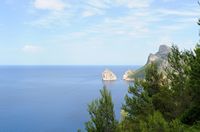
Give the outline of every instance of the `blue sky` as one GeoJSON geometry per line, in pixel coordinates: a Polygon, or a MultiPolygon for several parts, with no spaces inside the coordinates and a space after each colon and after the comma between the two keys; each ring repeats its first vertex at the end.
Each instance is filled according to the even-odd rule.
{"type": "Polygon", "coordinates": [[[165,44],[170,46],[173,43],[177,45],[182,49],[192,49],[199,40],[198,31],[199,28],[196,23],[200,15],[200,8],[197,3],[197,0],[1,0],[0,9],[0,65],[144,65],[149,54],[157,51],[160,44],[165,44]]]}

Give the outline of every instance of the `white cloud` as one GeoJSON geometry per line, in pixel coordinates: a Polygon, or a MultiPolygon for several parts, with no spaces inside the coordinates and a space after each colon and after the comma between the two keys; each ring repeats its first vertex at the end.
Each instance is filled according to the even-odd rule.
{"type": "Polygon", "coordinates": [[[142,35],[140,34],[144,35],[149,32],[148,25],[148,21],[150,21],[150,19],[145,20],[143,17],[139,17],[137,16],[136,18],[135,14],[131,14],[127,16],[114,19],[108,19],[105,21],[105,25],[103,26],[106,26],[107,32],[110,28],[111,29],[110,32],[112,34],[116,34],[114,33],[118,34],[119,33],[125,35],[130,35],[136,37],[142,35]]]}
{"type": "Polygon", "coordinates": [[[125,6],[129,8],[144,8],[149,7],[152,1],[153,0],[114,0],[117,4],[119,6],[125,6]]]}
{"type": "Polygon", "coordinates": [[[85,3],[88,5],[96,8],[102,9],[109,8],[110,5],[108,4],[110,3],[109,0],[89,0],[85,3]]]}
{"type": "Polygon", "coordinates": [[[82,15],[84,17],[90,17],[96,15],[96,13],[92,11],[88,10],[87,10],[83,12],[82,15]]]}
{"type": "Polygon", "coordinates": [[[56,10],[57,11],[64,10],[64,9],[66,6],[66,4],[60,0],[35,0],[34,5],[34,7],[38,9],[49,10],[56,10]]]}
{"type": "Polygon", "coordinates": [[[28,24],[36,27],[47,28],[49,28],[61,26],[68,26],[69,24],[69,20],[71,16],[71,14],[67,14],[63,11],[58,11],[60,12],[51,12],[45,15],[40,17],[41,18],[37,18],[37,19],[30,22],[28,24]]]}
{"type": "Polygon", "coordinates": [[[182,17],[190,17],[199,16],[199,10],[178,10],[164,9],[158,9],[157,11],[161,13],[163,15],[177,16],[182,17]]]}
{"type": "Polygon", "coordinates": [[[22,47],[22,51],[26,53],[32,53],[30,54],[38,53],[42,51],[42,48],[38,46],[30,45],[24,45],[26,46],[22,47]]]}
{"type": "Polygon", "coordinates": [[[164,2],[173,2],[177,0],[175,0],[161,0],[164,2]]]}
{"type": "Polygon", "coordinates": [[[43,28],[60,27],[64,27],[70,25],[74,26],[72,22],[77,22],[77,20],[84,19],[84,17],[89,17],[97,15],[103,15],[97,23],[90,23],[89,27],[84,28],[89,32],[91,31],[93,32],[105,34],[105,32],[111,32],[108,34],[115,34],[137,36],[141,36],[150,32],[154,32],[157,30],[163,30],[163,28],[166,24],[163,22],[165,21],[172,24],[177,26],[171,26],[167,24],[166,29],[173,29],[173,31],[178,30],[185,27],[185,25],[180,25],[180,21],[184,19],[185,23],[189,21],[194,21],[194,17],[198,15],[198,10],[183,10],[182,8],[178,9],[174,9],[158,8],[152,9],[151,6],[153,0],[89,0],[82,2],[75,2],[76,4],[72,6],[68,9],[64,9],[66,5],[69,5],[67,1],[64,2],[60,0],[35,0],[35,4],[40,1],[44,2],[43,4],[35,6],[41,9],[53,9],[49,13],[38,15],[37,19],[36,19],[29,23],[34,26],[38,26],[43,28]],[[119,7],[126,7],[125,15],[111,16],[112,12],[109,12],[111,8],[115,9],[119,7]],[[82,16],[83,18],[78,19],[76,18],[82,16]],[[65,5],[63,6],[57,6],[59,5],[65,5]],[[106,16],[108,12],[109,16],[106,16]],[[152,27],[155,29],[152,31],[152,27]],[[59,4],[54,4],[58,2],[59,4]]]}
{"type": "Polygon", "coordinates": [[[114,6],[124,6],[130,8],[142,8],[149,7],[152,1],[153,0],[88,0],[87,3],[89,5],[96,8],[103,9],[110,8],[114,6]]]}
{"type": "Polygon", "coordinates": [[[32,3],[33,8],[31,12],[29,12],[33,14],[30,14],[35,16],[34,20],[33,20],[29,22],[26,22],[24,23],[35,27],[46,28],[52,28],[60,26],[67,26],[69,25],[70,17],[74,15],[73,11],[76,9],[71,8],[70,2],[69,4],[68,2],[61,0],[35,0],[33,4],[32,3]],[[47,12],[42,13],[39,11],[42,10],[47,10],[47,12]],[[39,8],[40,10],[38,10],[39,8]]]}
{"type": "Polygon", "coordinates": [[[121,7],[119,6],[125,7],[131,9],[141,9],[149,7],[152,1],[153,0],[89,0],[85,3],[85,7],[83,13],[82,11],[82,16],[84,17],[88,17],[96,15],[100,15],[105,14],[107,9],[109,9],[113,7],[121,7]]]}
{"type": "Polygon", "coordinates": [[[132,12],[124,16],[116,17],[108,17],[106,18],[101,22],[97,24],[92,25],[89,27],[84,31],[82,32],[87,32],[87,33],[100,35],[111,36],[117,35],[122,36],[130,36],[131,38],[146,37],[150,31],[149,27],[153,22],[158,21],[156,17],[152,17],[150,13],[151,12],[149,12],[145,10],[140,10],[132,12]],[[140,13],[143,12],[145,13],[140,13]]]}
{"type": "Polygon", "coordinates": [[[105,1],[107,0],[88,0],[88,2],[87,0],[83,6],[84,10],[83,8],[82,15],[82,17],[89,17],[97,15],[101,15],[105,13],[106,9],[110,8],[111,7],[107,4],[109,3],[105,1]]]}
{"type": "Polygon", "coordinates": [[[104,10],[92,7],[87,6],[83,12],[82,13],[82,17],[89,17],[97,15],[102,15],[106,12],[104,10]]]}
{"type": "MultiPolygon", "coordinates": [[[[155,36],[159,34],[163,34],[163,33],[167,35],[173,34],[175,32],[183,30],[190,26],[193,22],[194,24],[196,19],[195,19],[198,15],[198,11],[194,9],[195,10],[171,9],[172,10],[163,8],[159,9],[141,8],[140,9],[132,10],[130,9],[128,13],[125,14],[127,15],[115,17],[106,17],[101,21],[97,24],[92,24],[82,32],[86,32],[90,34],[101,36],[115,36],[113,35],[124,36],[134,38],[139,38],[143,37],[143,38],[155,36]]],[[[142,6],[140,7],[144,7],[146,6],[142,6]]]]}
{"type": "Polygon", "coordinates": [[[167,35],[163,35],[163,36],[159,38],[158,44],[169,44],[170,47],[170,44],[173,44],[172,38],[171,37],[167,35]]]}

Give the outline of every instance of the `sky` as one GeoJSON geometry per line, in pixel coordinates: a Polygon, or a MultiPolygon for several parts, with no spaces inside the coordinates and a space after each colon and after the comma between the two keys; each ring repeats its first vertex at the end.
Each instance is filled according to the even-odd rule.
{"type": "Polygon", "coordinates": [[[182,49],[193,49],[199,40],[199,28],[196,23],[200,15],[200,7],[197,3],[197,0],[0,0],[0,65],[142,65],[146,63],[148,55],[156,52],[161,44],[165,44],[169,46],[176,44],[182,49]]]}

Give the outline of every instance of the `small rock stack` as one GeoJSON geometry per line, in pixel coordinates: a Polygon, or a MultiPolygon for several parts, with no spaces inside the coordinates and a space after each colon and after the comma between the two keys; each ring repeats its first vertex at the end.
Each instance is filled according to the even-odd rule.
{"type": "Polygon", "coordinates": [[[103,71],[105,72],[102,73],[102,80],[107,81],[112,81],[117,80],[117,77],[111,70],[107,69],[103,71]]]}

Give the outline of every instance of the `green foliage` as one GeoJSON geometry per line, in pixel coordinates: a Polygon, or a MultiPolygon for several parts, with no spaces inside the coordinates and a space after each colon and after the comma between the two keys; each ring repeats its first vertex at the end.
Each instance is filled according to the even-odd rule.
{"type": "Polygon", "coordinates": [[[149,115],[146,122],[144,121],[140,121],[140,131],[143,132],[168,132],[170,131],[168,123],[163,117],[161,113],[156,111],[156,112],[153,113],[153,115],[149,115]]]}
{"type": "Polygon", "coordinates": [[[170,84],[172,88],[171,88],[175,94],[180,94],[176,96],[181,96],[182,92],[186,89],[188,81],[189,80],[188,75],[190,71],[191,67],[190,66],[191,58],[193,57],[193,53],[190,51],[185,51],[183,52],[179,51],[178,47],[176,46],[172,46],[171,51],[171,52],[168,57],[169,66],[166,70],[167,74],[167,78],[170,80],[170,84]]]}
{"type": "Polygon", "coordinates": [[[191,62],[191,70],[189,74],[190,80],[189,79],[189,84],[191,92],[192,99],[191,102],[192,102],[189,109],[188,108],[184,114],[183,114],[182,118],[182,122],[187,124],[191,125],[198,121],[200,121],[200,89],[200,45],[197,45],[195,51],[194,49],[195,54],[191,62]]]}
{"type": "Polygon", "coordinates": [[[153,106],[152,107],[152,102],[151,97],[150,99],[147,93],[148,92],[143,91],[140,87],[137,82],[136,82],[134,87],[129,86],[129,91],[128,91],[131,96],[126,95],[125,97],[126,105],[124,105],[124,109],[127,113],[128,111],[128,118],[129,116],[131,120],[136,120],[139,115],[141,119],[143,116],[145,119],[146,115],[147,115],[152,112],[153,106]],[[134,115],[138,115],[136,116],[134,115]]]}
{"type": "MultiPolygon", "coordinates": [[[[163,84],[164,84],[163,77],[162,73],[158,73],[157,66],[158,65],[152,64],[147,67],[145,75],[145,80],[136,80],[133,87],[130,86],[129,89],[129,95],[126,95],[125,98],[125,103],[122,108],[123,110],[127,112],[127,116],[126,119],[130,122],[132,122],[132,126],[131,129],[133,131],[138,131],[140,130],[139,126],[142,125],[141,122],[147,120],[148,115],[154,112],[154,105],[152,101],[153,98],[152,97],[159,92],[163,84]]],[[[127,125],[130,126],[131,126],[131,125],[127,125]]]]}
{"type": "Polygon", "coordinates": [[[163,73],[158,71],[158,64],[155,64],[153,63],[147,67],[145,77],[145,81],[142,82],[144,90],[147,91],[148,94],[152,101],[153,105],[155,111],[160,111],[163,115],[165,119],[170,121],[171,120],[174,118],[175,112],[174,114],[175,109],[174,98],[173,98],[171,89],[169,89],[168,82],[168,81],[163,74],[163,73]]]}
{"type": "Polygon", "coordinates": [[[160,111],[163,115],[165,119],[169,121],[175,118],[175,111],[176,109],[173,97],[171,93],[172,93],[170,89],[163,87],[160,91],[160,92],[154,95],[153,96],[152,98],[155,110],[156,110],[160,111]]]}
{"type": "Polygon", "coordinates": [[[200,122],[198,122],[196,123],[191,126],[184,126],[184,132],[199,132],[200,130],[200,122]]]}
{"type": "Polygon", "coordinates": [[[150,99],[146,91],[143,91],[141,88],[140,81],[137,80],[134,85],[134,87],[130,86],[128,91],[129,93],[130,94],[125,96],[125,100],[126,104],[124,104],[122,108],[126,113],[127,111],[127,115],[125,119],[129,120],[128,121],[128,122],[132,122],[132,129],[136,131],[139,129],[139,122],[141,119],[144,120],[147,118],[148,114],[153,112],[153,107],[151,97],[150,99]]]}
{"type": "MultiPolygon", "coordinates": [[[[191,94],[192,98],[190,107],[186,110],[181,119],[183,123],[190,124],[188,125],[193,125],[198,122],[200,121],[200,88],[200,46],[198,43],[196,47],[194,50],[195,53],[192,59],[191,60],[191,71],[189,73],[189,84],[191,92],[191,94]]],[[[200,20],[199,18],[198,25],[200,25],[200,20]]],[[[196,128],[200,130],[200,127],[196,128]]],[[[199,124],[198,126],[200,126],[199,124]]]]}
{"type": "Polygon", "coordinates": [[[153,123],[152,129],[147,125],[152,123],[154,119],[158,119],[166,125],[163,126],[166,131],[183,131],[183,126],[177,118],[182,115],[184,111],[188,108],[191,98],[189,90],[189,74],[191,70],[191,66],[190,65],[193,58],[193,53],[190,51],[186,51],[182,52],[174,45],[171,52],[169,56],[169,66],[166,70],[165,75],[161,72],[159,72],[157,64],[151,63],[145,70],[145,79],[143,80],[136,81],[134,87],[129,87],[129,95],[126,95],[125,100],[125,105],[121,108],[128,113],[125,119],[127,120],[122,122],[133,131],[156,131],[156,128],[159,132],[161,128],[157,127],[153,123]],[[159,111],[157,112],[153,111],[159,111]]]}
{"type": "Polygon", "coordinates": [[[173,114],[174,114],[174,118],[181,116],[181,115],[187,107],[188,109],[191,100],[189,83],[190,77],[189,79],[189,74],[191,70],[191,62],[194,56],[192,51],[180,51],[177,46],[172,46],[171,51],[171,52],[168,57],[168,61],[169,65],[166,69],[166,72],[167,78],[169,81],[170,90],[172,91],[171,95],[173,98],[175,106],[174,104],[174,106],[175,110],[173,114]]]}
{"type": "Polygon", "coordinates": [[[184,130],[184,128],[180,121],[178,120],[177,119],[170,122],[167,122],[160,112],[158,111],[157,111],[152,114],[154,115],[149,115],[147,119],[147,121],[142,121],[141,119],[140,124],[140,131],[143,132],[183,132],[184,130]]]}
{"type": "Polygon", "coordinates": [[[190,85],[192,89],[192,93],[193,101],[198,104],[200,104],[200,95],[199,97],[200,93],[200,45],[197,45],[195,50],[193,51],[195,51],[195,55],[191,65],[190,80],[190,84],[192,85],[190,85]]]}
{"type": "Polygon", "coordinates": [[[189,109],[188,108],[182,116],[181,121],[186,124],[193,125],[195,122],[200,121],[200,105],[195,105],[191,106],[189,109]]]}
{"type": "Polygon", "coordinates": [[[153,63],[149,65],[148,65],[145,71],[145,81],[142,82],[142,83],[144,90],[146,90],[149,96],[151,97],[156,94],[161,90],[162,85],[164,85],[164,83],[165,83],[163,78],[163,74],[158,72],[158,68],[157,64],[153,63]]]}
{"type": "Polygon", "coordinates": [[[101,96],[102,97],[94,101],[90,104],[88,106],[88,111],[90,115],[91,118],[92,119],[85,124],[87,132],[116,132],[117,122],[115,118],[114,109],[114,105],[112,101],[111,93],[104,87],[101,91],[100,89],[101,96]]]}
{"type": "Polygon", "coordinates": [[[145,66],[144,64],[144,66],[135,71],[134,72],[134,73],[129,75],[129,79],[130,78],[143,79],[145,75],[146,64],[145,66]]]}
{"type": "Polygon", "coordinates": [[[81,132],[81,129],[78,129],[77,132],[81,132]]]}
{"type": "Polygon", "coordinates": [[[174,120],[172,120],[169,124],[170,132],[184,132],[184,127],[182,123],[181,124],[180,120],[176,119],[174,120]]]}
{"type": "Polygon", "coordinates": [[[117,132],[133,132],[133,128],[135,130],[138,130],[138,127],[135,127],[133,123],[130,121],[126,119],[125,120],[121,120],[121,121],[118,125],[117,132]]]}

